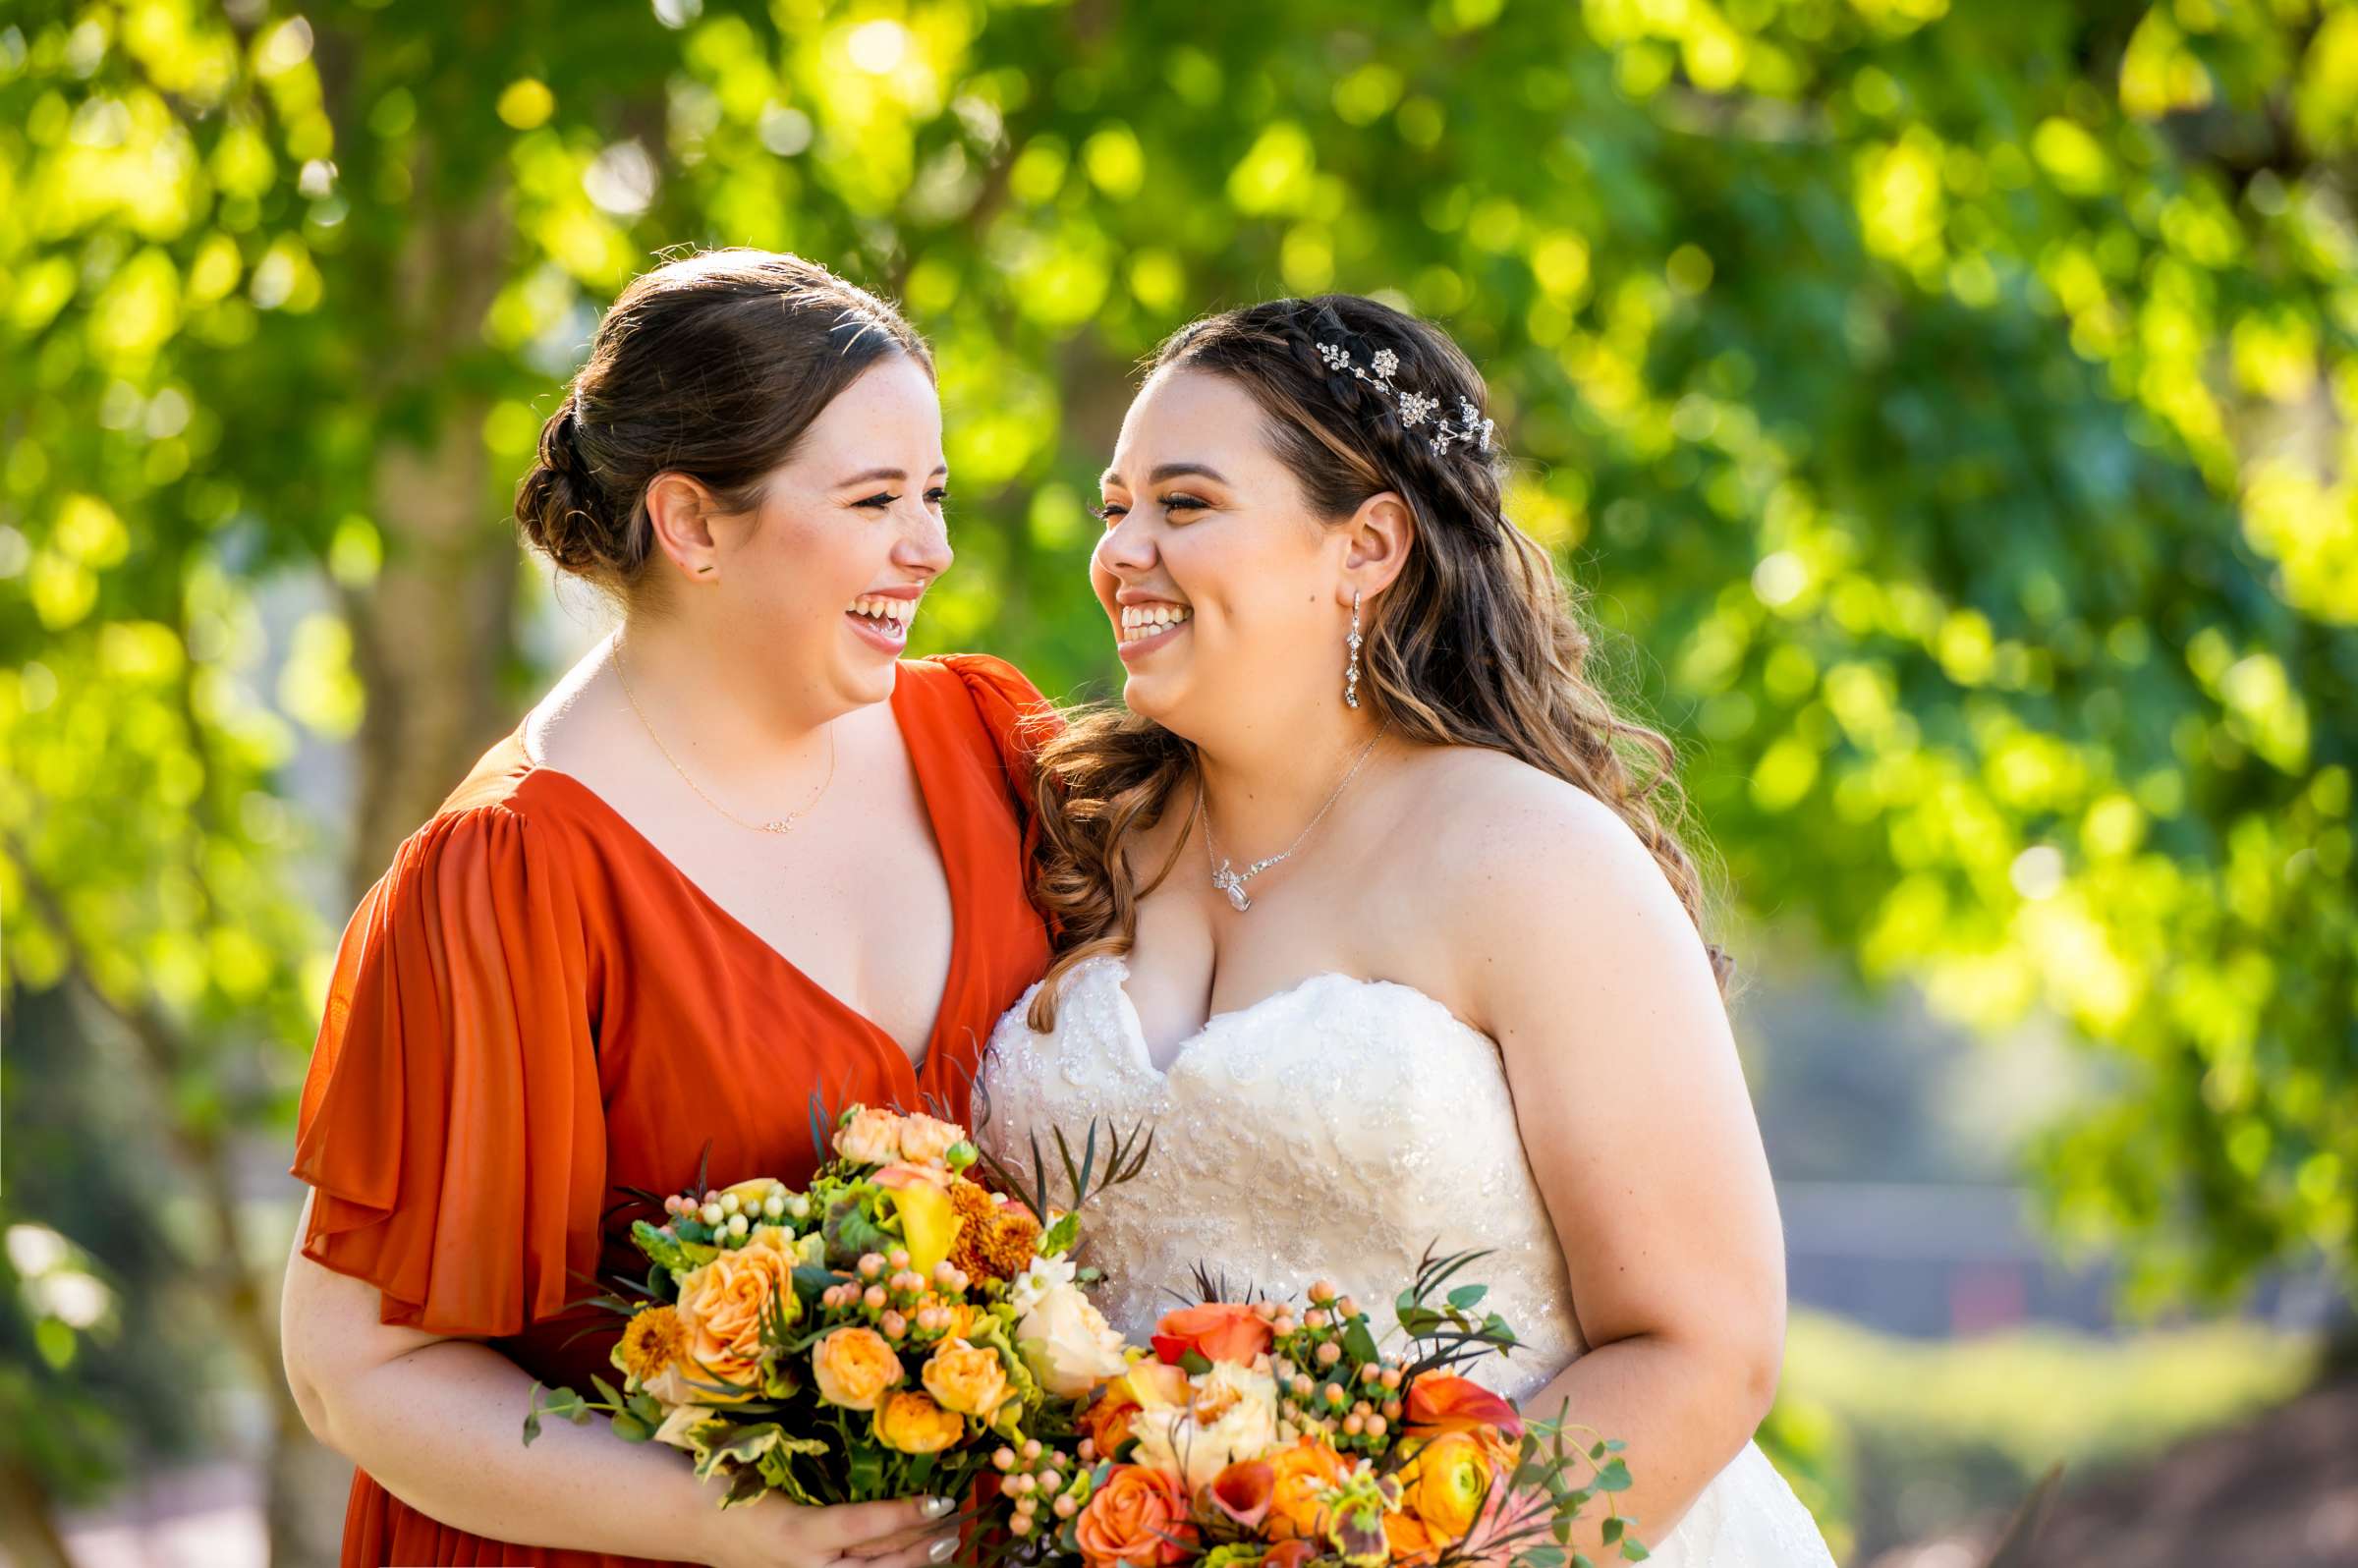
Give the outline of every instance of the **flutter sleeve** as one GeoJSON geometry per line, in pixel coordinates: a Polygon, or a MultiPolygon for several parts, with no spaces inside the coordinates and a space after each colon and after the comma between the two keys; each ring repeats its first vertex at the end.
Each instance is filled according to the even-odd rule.
{"type": "Polygon", "coordinates": [[[444,813],[407,840],[346,927],[302,1098],[294,1173],[316,1191],[302,1251],[317,1263],[378,1287],[383,1321],[451,1336],[501,1337],[560,1312],[595,1268],[606,1140],[589,1005],[587,935],[562,858],[530,818],[501,804],[444,813]]]}
{"type": "Polygon", "coordinates": [[[935,660],[953,672],[964,687],[983,729],[995,748],[1011,794],[1019,804],[1023,819],[1029,826],[1034,816],[1034,780],[1039,750],[1063,727],[1056,709],[1019,669],[1002,659],[986,654],[962,653],[941,655],[935,660]]]}

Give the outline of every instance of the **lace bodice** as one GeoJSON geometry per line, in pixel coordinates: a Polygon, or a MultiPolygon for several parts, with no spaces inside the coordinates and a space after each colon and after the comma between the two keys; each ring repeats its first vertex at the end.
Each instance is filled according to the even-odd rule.
{"type": "MultiPolygon", "coordinates": [[[[1052,1161],[1055,1128],[1077,1140],[1093,1117],[1153,1126],[1153,1148],[1139,1177],[1093,1198],[1085,1217],[1084,1259],[1108,1272],[1100,1302],[1113,1325],[1141,1344],[1163,1313],[1196,1300],[1192,1273],[1200,1262],[1237,1291],[1249,1286],[1299,1300],[1312,1280],[1330,1278],[1390,1328],[1393,1301],[1428,1251],[1488,1250],[1455,1281],[1480,1280],[1522,1343],[1510,1356],[1484,1358],[1468,1373],[1513,1401],[1527,1401],[1582,1352],[1566,1262],[1528,1161],[1497,1044],[1421,990],[1328,974],[1206,1023],[1162,1071],[1153,1065],[1117,958],[1095,958],[1069,974],[1054,1032],[1042,1036],[1025,1024],[1030,993],[997,1025],[987,1049],[976,1102],[977,1138],[996,1156],[1028,1171],[1035,1132],[1052,1161]]],[[[1815,1524],[1756,1447],[1750,1446],[1711,1484],[1667,1540],[1645,1537],[1663,1568],[1832,1568],[1815,1524]]]]}
{"type": "Polygon", "coordinates": [[[1117,959],[1087,962],[1070,977],[1054,1036],[1031,1033],[1021,1003],[994,1032],[982,1081],[990,1119],[979,1134],[993,1153],[1028,1169],[1031,1134],[1080,1136],[1093,1116],[1154,1127],[1153,1149],[1142,1175],[1092,1200],[1085,1221],[1085,1257],[1109,1272],[1102,1303],[1110,1322],[1140,1343],[1164,1312],[1192,1302],[1195,1265],[1227,1271],[1231,1284],[1297,1298],[1318,1277],[1332,1278],[1388,1327],[1392,1298],[1413,1279],[1426,1251],[1491,1250],[1457,1278],[1489,1284],[1489,1300],[1524,1342],[1510,1357],[1486,1357],[1470,1373],[1512,1400],[1535,1392],[1580,1351],[1564,1261],[1523,1151],[1495,1044],[1420,990],[1332,975],[1316,977],[1249,1008],[1213,1017],[1162,1073],[1153,1067],[1117,959]]]}

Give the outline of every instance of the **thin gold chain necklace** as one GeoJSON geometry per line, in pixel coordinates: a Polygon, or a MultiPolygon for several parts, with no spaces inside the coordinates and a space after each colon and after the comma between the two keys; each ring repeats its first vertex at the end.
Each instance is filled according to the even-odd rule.
{"type": "Polygon", "coordinates": [[[625,668],[622,640],[617,639],[614,649],[616,673],[629,704],[664,759],[696,795],[731,822],[747,830],[782,835],[790,832],[814,809],[831,784],[836,765],[836,743],[833,725],[827,726],[829,756],[826,773],[813,795],[800,809],[780,818],[758,822],[739,816],[707,793],[669,751],[636,700],[625,668]]]}

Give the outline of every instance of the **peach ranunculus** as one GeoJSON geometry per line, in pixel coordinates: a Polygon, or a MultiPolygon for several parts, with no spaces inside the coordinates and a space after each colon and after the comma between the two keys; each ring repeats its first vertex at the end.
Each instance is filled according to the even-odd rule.
{"type": "MultiPolygon", "coordinates": [[[[797,1259],[793,1237],[781,1227],[761,1227],[740,1248],[725,1251],[681,1278],[676,1306],[689,1356],[712,1380],[744,1386],[748,1397],[760,1388],[761,1328],[777,1311],[791,1323],[800,1316],[801,1305],[792,1281],[797,1259]]],[[[725,1402],[725,1397],[699,1390],[700,1398],[725,1402]]]]}
{"type": "Polygon", "coordinates": [[[1271,1345],[1275,1333],[1269,1321],[1245,1305],[1209,1303],[1164,1315],[1151,1338],[1157,1357],[1167,1364],[1179,1365],[1187,1351],[1193,1349],[1209,1361],[1249,1365],[1271,1345]]]}
{"type": "Polygon", "coordinates": [[[835,1151],[843,1158],[857,1164],[881,1165],[893,1163],[900,1157],[900,1116],[891,1110],[861,1104],[850,1108],[834,1139],[835,1151]]]}
{"type": "Polygon", "coordinates": [[[1184,1498],[1170,1477],[1142,1466],[1115,1466],[1076,1519],[1075,1540],[1089,1568],[1162,1568],[1181,1559],[1195,1534],[1184,1498]]]}
{"type": "Polygon", "coordinates": [[[987,1423],[1012,1394],[1000,1353],[987,1346],[976,1347],[954,1337],[940,1341],[920,1373],[926,1390],[945,1409],[987,1423]]]}
{"type": "Polygon", "coordinates": [[[901,1383],[904,1368],[884,1336],[865,1326],[847,1326],[828,1333],[811,1349],[815,1387],[821,1399],[842,1408],[867,1411],[875,1410],[881,1397],[901,1383]]]}
{"type": "Polygon", "coordinates": [[[1301,1540],[1323,1543],[1330,1521],[1324,1494],[1344,1480],[1348,1464],[1332,1446],[1320,1438],[1305,1434],[1292,1445],[1265,1455],[1275,1474],[1270,1509],[1263,1524],[1263,1533],[1271,1540],[1301,1540]]]}
{"type": "Polygon", "coordinates": [[[1187,1374],[1180,1369],[1153,1360],[1131,1364],[1127,1371],[1102,1384],[1098,1396],[1079,1419],[1081,1431],[1092,1439],[1098,1456],[1110,1459],[1131,1433],[1142,1410],[1176,1408],[1187,1403],[1190,1391],[1187,1374]]]}
{"type": "Polygon", "coordinates": [[[879,1442],[900,1452],[916,1454],[936,1453],[960,1441],[966,1433],[965,1420],[956,1412],[944,1409],[931,1396],[916,1390],[897,1390],[889,1393],[875,1411],[874,1429],[879,1442]]]}
{"type": "Polygon", "coordinates": [[[898,1131],[901,1159],[918,1164],[935,1166],[945,1164],[948,1150],[967,1138],[966,1128],[924,1114],[912,1114],[902,1118],[898,1131]]]}

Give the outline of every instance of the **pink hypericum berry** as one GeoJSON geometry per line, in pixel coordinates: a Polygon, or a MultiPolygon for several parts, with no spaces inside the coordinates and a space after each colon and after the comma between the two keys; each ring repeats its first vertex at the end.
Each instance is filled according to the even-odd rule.
{"type": "Polygon", "coordinates": [[[1400,1370],[1394,1367],[1384,1367],[1381,1372],[1378,1379],[1382,1387],[1389,1391],[1399,1388],[1402,1379],[1400,1370]]]}
{"type": "Polygon", "coordinates": [[[895,1248],[887,1256],[886,1260],[889,1266],[896,1270],[906,1269],[911,1261],[910,1255],[905,1249],[895,1248]]]}
{"type": "Polygon", "coordinates": [[[908,1322],[904,1316],[896,1311],[887,1311],[882,1316],[879,1325],[886,1337],[898,1339],[907,1332],[908,1322]]]}
{"type": "Polygon", "coordinates": [[[1339,1361],[1342,1353],[1339,1345],[1331,1340],[1319,1345],[1315,1353],[1315,1358],[1321,1367],[1330,1367],[1339,1361]]]}
{"type": "Polygon", "coordinates": [[[1314,1303],[1322,1305],[1332,1300],[1338,1293],[1336,1286],[1329,1281],[1320,1280],[1311,1285],[1308,1292],[1310,1300],[1314,1303]]]}
{"type": "Polygon", "coordinates": [[[1330,1320],[1329,1316],[1324,1310],[1313,1309],[1304,1316],[1304,1324],[1314,1330],[1327,1327],[1330,1320]]]}
{"type": "Polygon", "coordinates": [[[864,1305],[870,1310],[881,1311],[887,1304],[889,1298],[881,1285],[870,1285],[865,1292],[863,1298],[864,1305]]]}
{"type": "Polygon", "coordinates": [[[992,1453],[991,1462],[995,1468],[1002,1472],[1010,1470],[1015,1463],[1016,1455],[1011,1448],[1001,1446],[992,1453]]]}
{"type": "Polygon", "coordinates": [[[1052,1505],[1052,1511],[1057,1519],[1068,1521],[1073,1518],[1078,1511],[1078,1505],[1075,1499],[1067,1494],[1056,1497],[1052,1505]]]}
{"type": "Polygon", "coordinates": [[[1042,1446],[1038,1439],[1027,1439],[1020,1448],[1021,1456],[1027,1463],[1035,1461],[1039,1458],[1042,1450],[1042,1446]]]}
{"type": "Polygon", "coordinates": [[[860,1275],[863,1279],[874,1280],[885,1268],[885,1259],[880,1255],[870,1253],[865,1255],[859,1260],[857,1267],[860,1275]]]}

